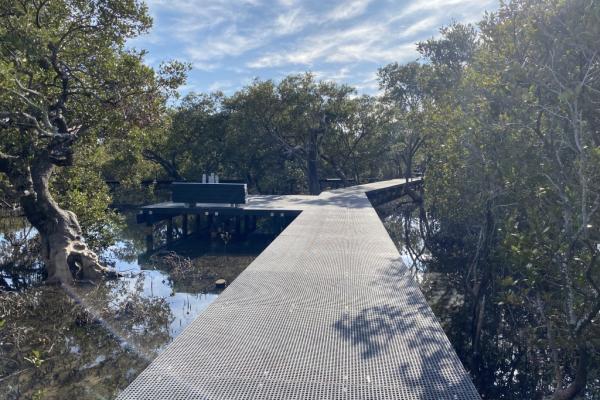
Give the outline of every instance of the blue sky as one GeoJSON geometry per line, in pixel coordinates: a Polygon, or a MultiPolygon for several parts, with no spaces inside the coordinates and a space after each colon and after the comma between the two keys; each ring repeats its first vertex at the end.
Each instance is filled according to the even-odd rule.
{"type": "Polygon", "coordinates": [[[319,78],[353,85],[361,93],[373,94],[377,92],[376,72],[378,68],[394,61],[405,62],[416,59],[415,43],[437,35],[440,27],[453,21],[474,22],[480,20],[485,10],[492,11],[497,8],[498,0],[222,0],[146,0],[155,23],[151,33],[132,40],[130,46],[149,51],[146,61],[154,67],[164,60],[175,59],[190,62],[193,68],[182,92],[207,92],[219,90],[229,94],[251,82],[254,78],[278,80],[289,74],[311,71],[319,78]]]}

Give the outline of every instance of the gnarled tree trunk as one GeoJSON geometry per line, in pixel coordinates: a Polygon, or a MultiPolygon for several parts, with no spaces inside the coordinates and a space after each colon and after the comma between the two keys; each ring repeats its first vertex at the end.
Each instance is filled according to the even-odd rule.
{"type": "Polygon", "coordinates": [[[116,277],[115,272],[100,263],[97,255],[85,244],[80,227],[75,214],[60,207],[53,198],[49,190],[49,181],[54,169],[54,165],[47,154],[35,158],[29,166],[24,163],[10,174],[11,182],[21,195],[20,202],[26,217],[39,233],[41,241],[41,254],[48,273],[47,283],[68,283],[74,280],[96,280],[106,277],[116,277]]]}
{"type": "Polygon", "coordinates": [[[170,178],[176,181],[181,181],[185,180],[181,175],[178,168],[175,154],[172,155],[171,160],[169,160],[158,153],[152,150],[148,149],[144,149],[142,152],[143,157],[149,161],[153,162],[161,166],[170,178]]]}
{"type": "Polygon", "coordinates": [[[581,340],[577,347],[578,360],[574,378],[572,382],[566,388],[561,388],[562,382],[556,382],[557,388],[551,398],[553,400],[571,400],[576,398],[584,392],[586,385],[588,372],[589,350],[583,338],[577,338],[581,340]]]}

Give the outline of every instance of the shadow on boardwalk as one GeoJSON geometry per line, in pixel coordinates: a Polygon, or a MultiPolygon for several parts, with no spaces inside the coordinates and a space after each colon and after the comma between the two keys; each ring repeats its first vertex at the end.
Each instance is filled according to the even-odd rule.
{"type": "Polygon", "coordinates": [[[394,360],[393,380],[383,384],[406,388],[411,388],[411,398],[420,399],[480,399],[467,373],[463,371],[462,365],[459,359],[415,282],[404,266],[399,263],[394,263],[387,272],[372,282],[374,290],[383,290],[385,296],[396,296],[397,301],[360,308],[358,311],[349,313],[335,322],[334,327],[336,331],[342,338],[350,343],[366,365],[390,357],[394,360]],[[410,355],[404,350],[410,349],[410,355]]]}

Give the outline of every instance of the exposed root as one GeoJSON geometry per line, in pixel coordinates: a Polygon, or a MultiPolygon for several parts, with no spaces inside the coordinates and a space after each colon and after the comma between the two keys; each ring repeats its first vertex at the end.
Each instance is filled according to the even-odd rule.
{"type": "Polygon", "coordinates": [[[68,240],[63,236],[61,246],[56,245],[49,247],[52,249],[47,260],[48,272],[48,278],[45,282],[49,284],[81,282],[95,282],[104,279],[114,279],[120,277],[116,271],[101,264],[97,255],[78,237],[72,240],[68,240]]]}
{"type": "Polygon", "coordinates": [[[75,280],[87,280],[96,281],[100,279],[111,277],[116,277],[114,271],[104,266],[100,263],[97,255],[93,251],[89,250],[85,244],[80,241],[73,241],[66,249],[68,255],[66,260],[75,280]]]}

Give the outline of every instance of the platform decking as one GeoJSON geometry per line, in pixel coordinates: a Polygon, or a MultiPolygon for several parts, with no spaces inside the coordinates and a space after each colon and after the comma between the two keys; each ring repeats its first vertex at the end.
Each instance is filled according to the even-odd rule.
{"type": "Polygon", "coordinates": [[[219,210],[225,215],[244,214],[265,214],[267,215],[271,212],[281,212],[290,213],[296,215],[319,200],[318,196],[300,195],[252,195],[247,197],[247,203],[232,207],[228,205],[205,203],[198,203],[193,207],[186,206],[184,203],[170,202],[166,202],[149,205],[141,208],[143,214],[151,211],[153,214],[185,212],[191,214],[219,210]]]}
{"type": "Polygon", "coordinates": [[[121,395],[122,399],[480,399],[473,384],[407,268],[364,192],[398,188],[404,180],[392,180],[326,192],[299,203],[308,202],[301,213],[243,273],[171,344],[149,365],[121,395]]]}

